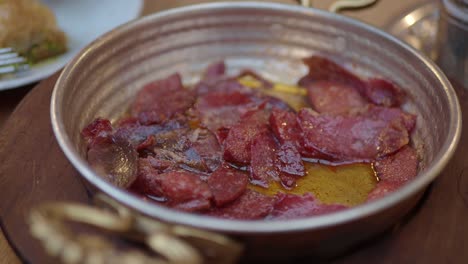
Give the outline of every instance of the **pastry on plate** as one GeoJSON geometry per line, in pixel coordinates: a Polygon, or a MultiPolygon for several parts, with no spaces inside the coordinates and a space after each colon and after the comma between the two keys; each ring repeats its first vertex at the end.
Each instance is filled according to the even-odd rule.
{"type": "Polygon", "coordinates": [[[32,63],[64,53],[67,49],[67,39],[65,33],[58,27],[55,16],[51,9],[38,0],[0,0],[0,47],[11,47],[20,54],[25,57],[32,63]]]}

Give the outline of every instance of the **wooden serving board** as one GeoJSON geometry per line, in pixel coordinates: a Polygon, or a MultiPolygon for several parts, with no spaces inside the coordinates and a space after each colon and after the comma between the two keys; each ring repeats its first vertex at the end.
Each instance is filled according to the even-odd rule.
{"type": "MultiPolygon", "coordinates": [[[[18,254],[24,261],[34,263],[55,263],[45,253],[37,241],[30,236],[27,221],[27,217],[31,207],[50,200],[88,202],[89,198],[78,173],[66,159],[56,142],[51,129],[49,113],[50,97],[58,75],[56,74],[38,85],[26,96],[5,124],[0,134],[0,214],[2,227],[8,239],[18,254]]],[[[346,255],[324,262],[335,263],[468,263],[468,170],[464,170],[468,163],[468,129],[465,129],[459,146],[455,156],[442,174],[428,190],[424,198],[419,205],[407,218],[385,234],[365,243],[346,255]]],[[[465,113],[464,123],[468,125],[468,98],[464,93],[460,93],[462,108],[465,113]]],[[[307,258],[300,262],[308,263],[307,258]]]]}

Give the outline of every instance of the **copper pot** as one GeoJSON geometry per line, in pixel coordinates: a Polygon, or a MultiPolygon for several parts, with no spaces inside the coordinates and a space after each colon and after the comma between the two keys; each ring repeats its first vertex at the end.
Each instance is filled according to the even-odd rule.
{"type": "Polygon", "coordinates": [[[233,236],[245,242],[248,256],[271,256],[305,254],[336,254],[394,224],[415,205],[427,186],[436,178],[452,156],[460,137],[461,125],[461,113],[455,92],[442,72],[429,59],[390,35],[358,21],[328,12],[289,5],[269,3],[216,3],[190,6],[162,12],[137,20],[113,30],[88,46],[65,68],[56,84],[51,103],[51,116],[54,133],[60,146],[69,160],[89,183],[118,202],[148,216],[170,223],[190,226],[233,236]],[[80,137],[80,130],[96,117],[101,116],[115,120],[124,112],[137,90],[148,82],[180,71],[186,84],[195,82],[206,64],[224,58],[232,72],[248,67],[275,81],[294,83],[307,71],[300,59],[315,53],[325,54],[349,63],[359,74],[380,76],[394,81],[406,90],[410,103],[403,106],[408,112],[418,113],[417,126],[413,136],[414,143],[422,155],[421,168],[417,178],[396,192],[383,199],[340,212],[311,218],[283,221],[240,221],[219,219],[175,211],[143,200],[106,182],[93,171],[86,161],[86,145],[80,137]]]}

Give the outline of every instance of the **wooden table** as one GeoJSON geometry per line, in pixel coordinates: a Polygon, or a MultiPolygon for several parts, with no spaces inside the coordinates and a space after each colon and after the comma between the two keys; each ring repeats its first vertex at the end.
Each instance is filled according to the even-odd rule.
{"type": "MultiPolygon", "coordinates": [[[[348,11],[343,13],[379,27],[383,27],[392,21],[392,19],[410,8],[428,0],[399,1],[397,6],[394,1],[388,0],[380,0],[378,3],[367,9],[358,11],[348,11]]],[[[32,84],[26,86],[10,90],[0,92],[0,128],[5,122],[22,99],[27,93],[33,89],[36,84],[32,84]]],[[[214,1],[177,0],[166,1],[146,0],[142,15],[150,14],[162,10],[184,5],[205,2],[216,2],[214,1]]],[[[9,245],[2,232],[0,234],[0,263],[21,263],[9,245]]],[[[319,8],[325,9],[334,1],[330,0],[322,0],[320,1],[314,1],[315,6],[319,8]]],[[[280,2],[293,4],[297,1],[291,0],[276,0],[271,2],[280,2]]]]}

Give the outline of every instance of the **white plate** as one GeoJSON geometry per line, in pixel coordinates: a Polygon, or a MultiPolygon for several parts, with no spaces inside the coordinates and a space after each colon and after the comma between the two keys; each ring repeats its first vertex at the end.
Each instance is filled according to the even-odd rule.
{"type": "Polygon", "coordinates": [[[99,36],[120,25],[138,17],[143,6],[143,0],[42,0],[42,2],[51,7],[55,14],[60,27],[66,34],[68,38],[68,51],[64,54],[32,66],[29,70],[0,79],[0,91],[21,86],[41,80],[51,75],[66,65],[66,63],[72,59],[75,54],[88,44],[99,36]]]}

